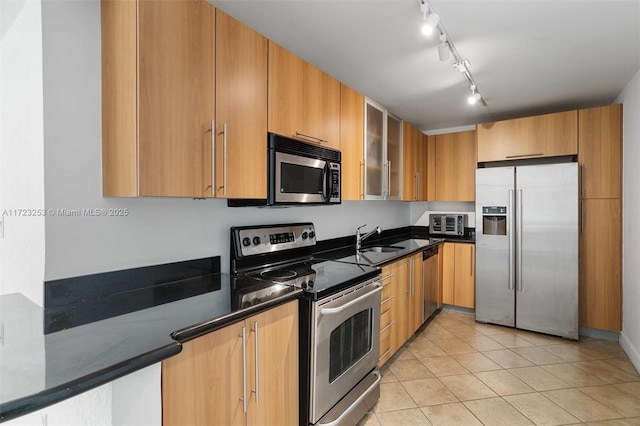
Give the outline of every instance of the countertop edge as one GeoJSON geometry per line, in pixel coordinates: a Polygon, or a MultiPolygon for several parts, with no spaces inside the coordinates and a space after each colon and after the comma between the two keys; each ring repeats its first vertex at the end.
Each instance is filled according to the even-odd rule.
{"type": "Polygon", "coordinates": [[[171,337],[178,342],[182,343],[212,332],[231,324],[242,320],[248,317],[274,307],[300,298],[303,292],[302,288],[296,290],[279,297],[270,300],[253,306],[241,311],[236,311],[224,316],[218,317],[196,324],[184,328],[171,333],[171,337]]]}
{"type": "Polygon", "coordinates": [[[31,413],[89,390],[110,382],[141,369],[157,363],[181,352],[183,346],[176,342],[126,360],[72,381],[38,393],[0,404],[0,423],[31,413]]]}

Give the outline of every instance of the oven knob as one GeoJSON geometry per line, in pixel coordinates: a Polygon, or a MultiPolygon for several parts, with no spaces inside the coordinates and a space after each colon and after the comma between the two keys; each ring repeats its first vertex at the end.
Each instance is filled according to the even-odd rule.
{"type": "Polygon", "coordinates": [[[261,241],[260,237],[257,236],[253,238],[253,241],[254,245],[258,245],[262,242],[261,241]]]}
{"type": "Polygon", "coordinates": [[[246,237],[242,239],[242,245],[245,246],[245,247],[250,245],[251,243],[251,242],[250,238],[246,237]]]}
{"type": "Polygon", "coordinates": [[[301,236],[302,236],[302,238],[303,240],[308,238],[308,232],[306,231],[304,231],[301,236]]]}
{"type": "Polygon", "coordinates": [[[309,238],[313,239],[315,237],[315,233],[314,231],[310,231],[309,234],[309,238]]]}

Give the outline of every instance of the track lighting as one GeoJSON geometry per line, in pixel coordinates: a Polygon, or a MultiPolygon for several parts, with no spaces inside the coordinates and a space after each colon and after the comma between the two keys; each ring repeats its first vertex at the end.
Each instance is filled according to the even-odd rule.
{"type": "Polygon", "coordinates": [[[430,9],[427,3],[421,3],[421,10],[423,14],[424,23],[421,29],[422,33],[428,36],[432,34],[436,28],[440,20],[439,14],[433,13],[429,13],[430,9]]]}
{"type": "Polygon", "coordinates": [[[475,81],[469,69],[470,64],[468,60],[461,57],[438,15],[430,4],[428,0],[418,0],[423,17],[424,23],[422,27],[422,32],[428,35],[437,29],[440,34],[440,43],[438,46],[438,52],[439,60],[444,62],[453,57],[453,61],[452,65],[457,71],[461,73],[470,85],[471,90],[471,94],[468,98],[469,104],[474,104],[480,101],[485,107],[487,104],[479,92],[475,81]]]}
{"type": "Polygon", "coordinates": [[[441,43],[438,47],[438,53],[440,61],[447,61],[450,57],[450,52],[449,45],[447,42],[447,38],[445,34],[441,34],[440,39],[441,43]]]}
{"type": "Polygon", "coordinates": [[[472,93],[468,98],[468,103],[473,105],[474,104],[481,99],[481,94],[476,91],[476,87],[473,83],[470,87],[472,93]]]}

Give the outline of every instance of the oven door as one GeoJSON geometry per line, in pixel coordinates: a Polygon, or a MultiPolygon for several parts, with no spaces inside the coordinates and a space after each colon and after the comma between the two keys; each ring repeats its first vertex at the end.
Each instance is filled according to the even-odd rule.
{"type": "Polygon", "coordinates": [[[271,204],[306,203],[320,204],[340,202],[340,164],[324,160],[276,151],[275,150],[274,167],[269,196],[271,204]]]}
{"type": "Polygon", "coordinates": [[[314,303],[312,309],[312,318],[314,325],[312,332],[310,423],[314,424],[375,368],[378,360],[379,344],[380,293],[382,288],[378,277],[365,283],[358,285],[314,303]]]}

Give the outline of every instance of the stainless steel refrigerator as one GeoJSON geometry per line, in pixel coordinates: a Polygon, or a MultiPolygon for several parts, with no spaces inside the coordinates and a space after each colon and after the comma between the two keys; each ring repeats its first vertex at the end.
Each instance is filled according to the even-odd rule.
{"type": "Polygon", "coordinates": [[[476,170],[476,320],[575,339],[579,337],[578,309],[578,163],[563,163],[507,167],[481,168],[476,170]]]}

